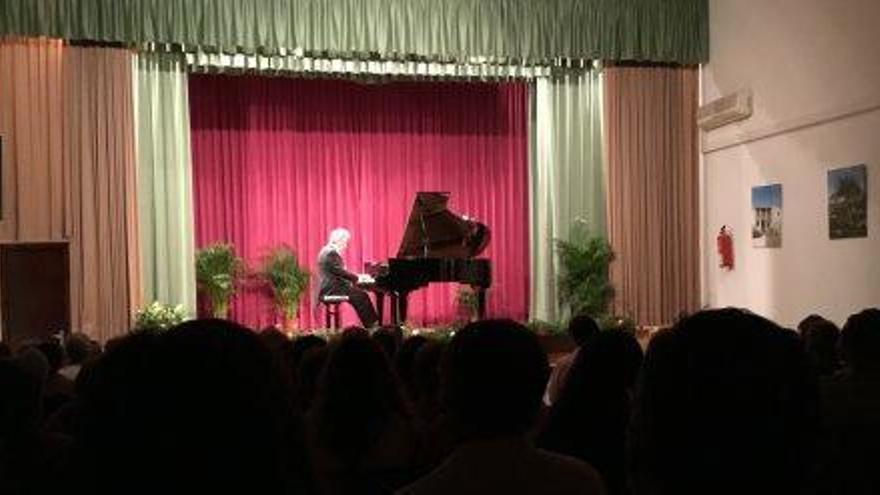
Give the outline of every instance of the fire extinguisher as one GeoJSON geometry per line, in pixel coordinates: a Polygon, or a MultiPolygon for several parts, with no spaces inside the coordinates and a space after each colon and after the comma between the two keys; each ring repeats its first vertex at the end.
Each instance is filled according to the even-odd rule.
{"type": "Polygon", "coordinates": [[[734,260],[733,239],[729,228],[725,225],[721,227],[721,228],[717,238],[717,248],[719,256],[719,264],[720,268],[730,270],[734,269],[734,260]]]}

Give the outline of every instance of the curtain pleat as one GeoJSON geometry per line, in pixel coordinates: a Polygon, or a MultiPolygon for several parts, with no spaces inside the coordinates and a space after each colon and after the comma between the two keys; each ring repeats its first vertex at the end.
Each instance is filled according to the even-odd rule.
{"type": "Polygon", "coordinates": [[[58,40],[7,39],[0,42],[0,132],[3,136],[3,216],[0,222],[0,239],[23,242],[65,240],[69,242],[71,315],[72,330],[81,331],[103,341],[128,331],[132,311],[139,306],[138,245],[131,81],[131,54],[124,50],[68,47],[58,40]]]}
{"type": "Polygon", "coordinates": [[[70,239],[71,299],[72,320],[77,329],[104,341],[129,331],[133,312],[141,305],[134,128],[132,88],[132,54],[126,50],[78,47],[65,47],[63,61],[64,95],[59,118],[63,120],[63,165],[69,178],[66,211],[70,239]]]}
{"type": "MultiPolygon", "coordinates": [[[[493,260],[493,285],[488,298],[488,314],[523,319],[527,318],[529,286],[528,199],[528,88],[525,84],[421,83],[361,84],[351,82],[257,77],[191,76],[190,87],[196,241],[199,247],[218,241],[231,242],[254,270],[259,268],[260,258],[273,247],[286,242],[295,249],[302,264],[315,274],[316,256],[331,229],[342,226],[351,229],[354,238],[345,258],[350,271],[363,271],[364,261],[383,261],[395,256],[417,191],[450,191],[450,210],[479,219],[492,230],[492,241],[483,256],[493,260]]],[[[410,296],[410,320],[413,325],[448,323],[458,317],[455,285],[435,284],[410,296]]],[[[265,284],[244,282],[231,306],[232,317],[255,328],[277,323],[265,284]]],[[[299,321],[305,327],[320,325],[304,296],[299,321]]],[[[346,322],[355,323],[352,313],[347,313],[346,322]]]]}
{"type": "Polygon", "coordinates": [[[468,61],[474,58],[527,62],[558,63],[560,59],[638,60],[660,62],[699,63],[709,59],[708,0],[272,0],[6,0],[0,3],[0,34],[59,37],[64,39],[132,43],[156,42],[214,49],[229,53],[275,53],[297,50],[312,54],[365,58],[375,54],[387,59],[425,58],[435,61],[468,61]]]}
{"type": "Polygon", "coordinates": [[[189,108],[187,76],[182,56],[169,54],[141,54],[136,57],[135,96],[140,241],[143,296],[145,301],[159,301],[167,304],[180,305],[192,316],[196,313],[196,296],[195,277],[189,108]]]}
{"type": "Polygon", "coordinates": [[[608,164],[609,239],[617,257],[610,270],[616,293],[613,306],[618,314],[631,316],[641,325],[664,325],[670,323],[680,314],[698,309],[700,304],[699,283],[699,217],[698,152],[696,118],[698,99],[698,81],[696,68],[674,67],[629,67],[607,67],[605,74],[605,110],[608,164]]]}
{"type": "Polygon", "coordinates": [[[0,240],[63,240],[67,233],[64,216],[65,180],[62,164],[62,121],[59,117],[63,92],[62,63],[62,43],[57,40],[10,40],[0,41],[0,135],[3,139],[2,174],[2,217],[0,221],[0,240]]]}
{"type": "Polygon", "coordinates": [[[563,317],[557,295],[558,273],[560,269],[555,240],[570,240],[571,230],[576,222],[582,223],[589,233],[604,236],[606,223],[605,194],[602,154],[602,97],[600,71],[590,71],[551,78],[538,78],[535,87],[532,163],[530,169],[531,212],[530,231],[532,253],[530,311],[532,318],[547,321],[556,321],[563,317]]]}

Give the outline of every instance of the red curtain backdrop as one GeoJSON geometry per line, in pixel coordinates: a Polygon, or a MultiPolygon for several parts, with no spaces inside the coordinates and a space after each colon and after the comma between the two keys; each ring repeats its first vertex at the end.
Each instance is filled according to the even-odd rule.
{"type": "MultiPolygon", "coordinates": [[[[484,255],[493,261],[493,285],[488,298],[488,315],[526,319],[528,304],[528,85],[521,83],[474,83],[404,82],[368,84],[345,81],[235,76],[197,75],[190,77],[190,95],[197,246],[220,241],[230,241],[253,269],[270,248],[285,242],[296,250],[302,263],[314,272],[317,253],[334,227],[347,227],[354,235],[345,259],[350,271],[361,272],[365,261],[380,261],[395,256],[416,191],[450,191],[450,210],[477,218],[489,226],[494,238],[484,255]]],[[[435,284],[411,295],[409,321],[417,325],[451,322],[458,315],[455,284],[435,284]]],[[[254,283],[245,283],[231,306],[231,318],[258,329],[277,322],[269,293],[254,283]]],[[[300,307],[300,326],[321,326],[312,307],[317,278],[312,276],[312,288],[300,307]]],[[[343,315],[346,325],[358,322],[352,310],[343,315]]]]}

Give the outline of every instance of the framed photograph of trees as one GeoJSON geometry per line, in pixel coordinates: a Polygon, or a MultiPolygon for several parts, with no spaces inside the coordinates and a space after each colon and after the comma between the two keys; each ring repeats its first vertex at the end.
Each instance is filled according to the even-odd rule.
{"type": "Polygon", "coordinates": [[[855,166],[830,170],[828,174],[827,194],[828,198],[829,233],[830,239],[838,239],[867,237],[867,193],[867,167],[863,164],[855,166]]]}

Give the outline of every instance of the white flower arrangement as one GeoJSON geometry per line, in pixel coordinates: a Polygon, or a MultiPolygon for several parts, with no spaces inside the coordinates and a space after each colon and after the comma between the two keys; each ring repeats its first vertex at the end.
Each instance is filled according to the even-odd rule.
{"type": "Polygon", "coordinates": [[[144,308],[138,311],[135,318],[134,330],[166,330],[183,322],[188,319],[187,314],[182,305],[179,304],[174,306],[154,301],[144,308]]]}

